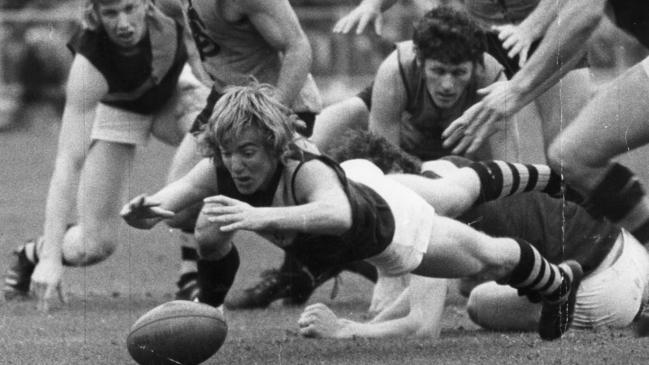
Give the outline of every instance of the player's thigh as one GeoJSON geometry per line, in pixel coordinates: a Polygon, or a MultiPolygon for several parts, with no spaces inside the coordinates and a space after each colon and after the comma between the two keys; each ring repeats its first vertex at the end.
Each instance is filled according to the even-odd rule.
{"type": "Polygon", "coordinates": [[[531,331],[536,329],[540,316],[541,304],[531,303],[525,296],[519,296],[516,290],[508,286],[496,284],[492,281],[476,286],[471,292],[467,305],[467,310],[472,321],[484,328],[492,330],[515,331],[531,331]]]}
{"type": "Polygon", "coordinates": [[[78,196],[80,222],[91,239],[105,239],[107,235],[114,235],[114,230],[120,221],[119,211],[123,203],[122,198],[122,191],[135,155],[135,145],[98,140],[94,140],[90,149],[82,173],[78,196]]]}
{"type": "Polygon", "coordinates": [[[600,90],[579,114],[577,118],[559,135],[550,148],[549,155],[551,162],[558,164],[585,166],[595,168],[604,166],[611,158],[627,151],[638,147],[649,142],[649,78],[645,69],[649,63],[649,59],[645,59],[642,63],[634,66],[613,82],[607,88],[600,90]]]}
{"type": "Polygon", "coordinates": [[[617,244],[623,244],[622,252],[615,262],[609,267],[601,271],[596,272],[583,280],[577,295],[573,326],[577,328],[618,327],[624,327],[630,324],[638,312],[642,303],[647,300],[647,282],[649,278],[649,255],[644,247],[629,234],[625,232],[618,240],[617,244]]]}
{"type": "Polygon", "coordinates": [[[591,84],[588,68],[582,68],[571,71],[557,83],[536,99],[537,109],[541,118],[543,135],[546,145],[550,143],[569,123],[575,119],[591,97],[591,84]]]}
{"type": "Polygon", "coordinates": [[[154,136],[167,144],[175,146],[179,145],[190,128],[196,117],[201,111],[205,105],[206,100],[210,90],[200,82],[193,74],[188,66],[185,66],[180,76],[175,90],[171,98],[160,111],[156,113],[151,131],[154,136]]]}

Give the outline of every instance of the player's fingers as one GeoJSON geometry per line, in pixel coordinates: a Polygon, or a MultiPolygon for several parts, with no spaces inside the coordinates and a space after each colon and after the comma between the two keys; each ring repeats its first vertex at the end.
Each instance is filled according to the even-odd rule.
{"type": "Polygon", "coordinates": [[[315,337],[315,332],[313,327],[309,325],[310,326],[303,327],[299,329],[300,334],[305,337],[315,337]]]}
{"type": "Polygon", "coordinates": [[[465,126],[463,125],[455,129],[452,134],[445,138],[443,142],[443,146],[447,148],[452,146],[456,144],[464,135],[465,126]]]}
{"type": "Polygon", "coordinates": [[[341,33],[344,28],[344,25],[347,17],[345,16],[337,21],[332,29],[332,32],[337,33],[341,33]]]}
{"type": "Polygon", "coordinates": [[[371,18],[369,15],[365,14],[359,19],[356,29],[356,34],[359,35],[363,33],[368,23],[370,22],[371,18]]]}
{"type": "Polygon", "coordinates": [[[523,47],[521,43],[520,42],[515,44],[514,45],[510,50],[509,49],[508,56],[509,58],[513,58],[518,54],[519,54],[523,47]]]}
{"type": "Polygon", "coordinates": [[[380,36],[382,35],[383,21],[383,17],[380,13],[376,18],[374,22],[374,30],[376,34],[380,36]]]}
{"type": "Polygon", "coordinates": [[[236,206],[227,206],[211,204],[207,204],[203,206],[202,212],[207,215],[213,215],[232,214],[240,211],[241,209],[240,207],[236,206]]]}
{"type": "Polygon", "coordinates": [[[505,37],[507,38],[502,39],[502,45],[504,49],[509,50],[514,46],[517,44],[517,38],[512,36],[505,37]]]}
{"type": "Polygon", "coordinates": [[[37,310],[41,312],[45,313],[49,312],[50,306],[50,301],[53,296],[55,290],[54,286],[47,285],[43,286],[42,285],[37,288],[37,310]]]}
{"type": "Polygon", "coordinates": [[[150,208],[153,213],[157,216],[163,218],[173,218],[175,215],[176,214],[172,211],[161,208],[157,207],[152,207],[150,208]]]}
{"type": "Polygon", "coordinates": [[[221,232],[233,232],[244,229],[245,228],[242,222],[235,222],[235,223],[224,225],[219,228],[221,232]]]}
{"type": "Polygon", "coordinates": [[[217,196],[212,196],[208,197],[203,200],[204,203],[213,203],[225,205],[232,205],[238,203],[238,201],[229,197],[221,195],[215,195],[217,196]]]}
{"type": "Polygon", "coordinates": [[[58,297],[61,303],[65,305],[68,303],[68,298],[66,294],[63,289],[63,285],[60,283],[57,287],[57,289],[58,297]]]}
{"type": "Polygon", "coordinates": [[[453,155],[454,154],[460,155],[463,154],[468,147],[472,141],[473,137],[472,135],[465,135],[460,141],[454,148],[452,151],[453,155]]]}
{"type": "Polygon", "coordinates": [[[464,135],[474,135],[479,127],[485,124],[485,122],[489,120],[490,116],[490,112],[486,110],[481,109],[474,114],[473,115],[471,123],[467,125],[466,129],[464,131],[464,135]]]}
{"type": "Polygon", "coordinates": [[[442,137],[443,139],[447,139],[452,136],[456,134],[459,131],[463,131],[466,126],[467,120],[466,115],[462,115],[457,119],[450,124],[442,133],[442,137]]]}

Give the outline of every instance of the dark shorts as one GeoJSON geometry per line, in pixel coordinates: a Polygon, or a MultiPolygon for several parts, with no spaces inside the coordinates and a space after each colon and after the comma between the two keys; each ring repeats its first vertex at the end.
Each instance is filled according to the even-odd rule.
{"type": "MultiPolygon", "coordinates": [[[[216,103],[223,94],[212,88],[206,102],[204,109],[198,114],[189,132],[195,135],[202,131],[203,126],[207,124],[216,103]]],[[[296,131],[306,137],[312,136],[316,115],[316,113],[310,112],[297,112],[296,114],[298,118],[305,122],[306,127],[298,127],[296,131]]]]}

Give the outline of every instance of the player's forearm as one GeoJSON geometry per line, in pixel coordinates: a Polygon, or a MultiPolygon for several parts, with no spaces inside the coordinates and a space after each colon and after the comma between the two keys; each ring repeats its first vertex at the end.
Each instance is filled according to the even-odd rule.
{"type": "Polygon", "coordinates": [[[376,315],[369,323],[376,323],[383,322],[397,318],[406,316],[409,311],[409,294],[410,290],[407,286],[400,294],[395,301],[376,315]]]}
{"type": "Polygon", "coordinates": [[[363,323],[348,321],[339,332],[337,338],[344,338],[361,337],[372,338],[380,338],[398,336],[408,336],[417,333],[420,325],[410,317],[402,317],[402,318],[376,323],[363,323]]]}
{"type": "Polygon", "coordinates": [[[312,62],[312,53],[308,40],[305,35],[299,39],[296,43],[292,44],[283,52],[282,59],[282,64],[277,84],[280,101],[287,106],[292,106],[294,101],[305,84],[312,62]]]}
{"type": "Polygon", "coordinates": [[[585,54],[585,45],[592,32],[599,23],[602,17],[603,5],[599,4],[601,0],[591,2],[582,0],[576,0],[568,3],[562,8],[559,14],[559,20],[551,25],[539,46],[526,64],[511,80],[512,87],[520,95],[522,100],[528,102],[534,99],[555,83],[575,66],[585,54]]]}
{"type": "Polygon", "coordinates": [[[307,233],[340,235],[348,231],[352,224],[351,211],[351,207],[347,204],[332,202],[313,202],[296,206],[282,207],[256,208],[262,210],[261,215],[268,219],[265,229],[283,231],[295,231],[307,233]]]}
{"type": "Polygon", "coordinates": [[[529,34],[533,35],[536,40],[543,36],[554,19],[556,19],[560,6],[556,0],[540,0],[534,11],[527,16],[518,26],[522,28],[529,34]]]}

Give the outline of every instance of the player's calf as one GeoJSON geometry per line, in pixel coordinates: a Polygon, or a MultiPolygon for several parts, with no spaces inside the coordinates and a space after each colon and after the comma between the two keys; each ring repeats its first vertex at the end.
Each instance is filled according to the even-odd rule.
{"type": "Polygon", "coordinates": [[[576,297],[577,292],[583,276],[583,272],[580,264],[573,260],[569,260],[559,265],[561,272],[562,281],[560,287],[555,293],[542,297],[542,301],[543,305],[538,330],[540,337],[545,340],[552,340],[559,339],[563,334],[567,332],[571,325],[573,320],[576,297]]]}

